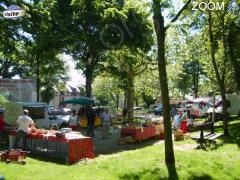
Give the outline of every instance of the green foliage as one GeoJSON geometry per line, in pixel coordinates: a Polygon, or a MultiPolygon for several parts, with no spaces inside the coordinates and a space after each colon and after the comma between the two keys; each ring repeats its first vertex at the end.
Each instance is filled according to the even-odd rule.
{"type": "Polygon", "coordinates": [[[148,108],[152,103],[153,105],[159,96],[160,98],[160,93],[159,86],[160,86],[158,78],[158,74],[156,65],[152,65],[152,66],[149,65],[144,72],[143,72],[136,77],[135,80],[134,87],[135,85],[135,98],[136,96],[140,98],[141,98],[148,108]]]}
{"type": "Polygon", "coordinates": [[[100,1],[80,1],[82,2],[75,1],[72,3],[73,11],[73,16],[72,21],[73,27],[71,28],[71,32],[67,38],[71,41],[68,48],[68,53],[72,55],[77,64],[77,68],[82,69],[86,77],[87,81],[86,87],[88,95],[91,95],[91,86],[92,80],[99,72],[100,62],[104,62],[106,60],[105,55],[110,50],[120,48],[124,45],[131,47],[144,49],[145,50],[149,49],[152,43],[152,27],[148,18],[149,15],[140,3],[132,3],[134,2],[129,0],[124,2],[123,7],[113,2],[105,1],[98,2],[100,1]]]}
{"type": "Polygon", "coordinates": [[[3,78],[11,78],[15,76],[15,75],[19,75],[20,77],[24,77],[26,75],[27,71],[27,67],[25,65],[18,63],[17,62],[13,60],[7,59],[3,57],[4,58],[0,58],[0,77],[3,78]]]}
{"type": "Polygon", "coordinates": [[[123,92],[120,88],[120,83],[117,78],[112,77],[107,74],[102,74],[101,76],[97,76],[94,81],[93,86],[93,93],[97,100],[100,100],[100,104],[103,105],[107,105],[114,106],[118,107],[120,102],[120,97],[123,93],[123,92]]]}
{"type": "Polygon", "coordinates": [[[0,93],[0,107],[4,107],[5,103],[8,102],[7,97],[7,95],[2,93],[0,93]]]}
{"type": "Polygon", "coordinates": [[[49,86],[47,86],[46,89],[42,90],[41,92],[41,96],[42,102],[46,102],[48,105],[50,101],[54,98],[55,92],[54,88],[49,86]]]}

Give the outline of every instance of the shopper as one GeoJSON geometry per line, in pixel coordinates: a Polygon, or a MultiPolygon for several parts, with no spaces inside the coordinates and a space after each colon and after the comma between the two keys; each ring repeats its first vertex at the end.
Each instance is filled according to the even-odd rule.
{"type": "Polygon", "coordinates": [[[128,110],[125,106],[122,113],[123,119],[123,124],[126,124],[127,114],[128,114],[128,110]]]}
{"type": "Polygon", "coordinates": [[[26,150],[27,144],[27,140],[28,128],[32,126],[36,126],[35,125],[33,121],[28,115],[29,115],[29,111],[25,109],[22,116],[19,116],[18,120],[16,121],[17,125],[17,130],[16,137],[13,148],[16,149],[18,148],[18,143],[21,138],[23,142],[23,150],[26,150]]]}
{"type": "Polygon", "coordinates": [[[3,138],[4,132],[4,127],[5,125],[3,116],[3,112],[0,112],[0,141],[1,143],[3,138]]]}
{"type": "Polygon", "coordinates": [[[91,136],[90,137],[94,138],[94,126],[95,122],[96,114],[92,107],[88,107],[87,110],[87,115],[86,113],[87,121],[87,136],[91,136]]]}
{"type": "Polygon", "coordinates": [[[111,115],[108,109],[107,109],[103,112],[102,116],[102,120],[103,134],[103,139],[108,139],[109,134],[110,130],[111,120],[111,115]]]}

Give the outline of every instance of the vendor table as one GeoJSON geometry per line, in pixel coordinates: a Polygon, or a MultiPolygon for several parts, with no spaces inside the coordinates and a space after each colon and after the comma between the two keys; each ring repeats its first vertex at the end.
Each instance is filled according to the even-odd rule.
{"type": "MultiPolygon", "coordinates": [[[[40,154],[39,153],[45,156],[49,156],[57,158],[63,158],[68,164],[72,164],[82,159],[87,158],[94,158],[93,146],[93,142],[92,138],[83,136],[80,133],[76,132],[72,132],[70,133],[66,133],[66,137],[56,137],[56,135],[52,134],[33,134],[35,133],[28,134],[28,140],[27,144],[29,151],[30,149],[32,153],[40,154]]],[[[8,148],[12,149],[14,141],[15,141],[16,131],[12,131],[9,135],[9,141],[10,147],[8,148]]]]}
{"type": "Polygon", "coordinates": [[[156,131],[154,126],[149,126],[151,127],[134,128],[129,128],[125,127],[121,129],[121,137],[130,136],[134,138],[138,141],[140,141],[148,139],[156,136],[156,131]]]}

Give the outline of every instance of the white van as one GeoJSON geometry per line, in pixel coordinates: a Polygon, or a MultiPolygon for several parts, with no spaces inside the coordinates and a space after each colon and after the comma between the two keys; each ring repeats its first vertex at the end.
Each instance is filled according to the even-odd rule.
{"type": "Polygon", "coordinates": [[[10,125],[15,125],[17,118],[23,113],[23,109],[28,109],[29,111],[29,115],[33,120],[38,128],[43,128],[50,129],[53,124],[57,124],[59,127],[66,127],[68,124],[70,115],[69,114],[65,114],[61,111],[56,111],[58,112],[53,114],[49,109],[49,106],[45,103],[39,103],[11,102],[7,102],[5,105],[5,110],[4,115],[6,123],[10,125]]]}
{"type": "MultiPolygon", "coordinates": [[[[227,109],[227,113],[228,111],[229,116],[236,115],[240,115],[240,95],[226,94],[226,97],[229,102],[228,108],[227,109]]],[[[222,114],[222,100],[220,96],[217,96],[216,99],[217,102],[218,100],[218,104],[215,110],[215,113],[220,114],[222,114]]],[[[209,113],[213,112],[213,108],[209,108],[207,111],[207,113],[209,113]]]]}
{"type": "Polygon", "coordinates": [[[238,95],[227,94],[226,96],[228,101],[230,102],[228,103],[230,103],[228,108],[227,111],[229,114],[230,115],[240,115],[240,96],[238,95]]]}

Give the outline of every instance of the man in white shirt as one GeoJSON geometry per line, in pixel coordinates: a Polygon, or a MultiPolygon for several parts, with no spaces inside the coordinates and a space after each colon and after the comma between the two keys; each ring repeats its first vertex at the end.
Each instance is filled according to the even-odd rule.
{"type": "Polygon", "coordinates": [[[32,126],[36,126],[35,125],[32,119],[28,116],[29,112],[28,110],[24,110],[23,113],[23,115],[18,118],[16,122],[17,124],[17,128],[18,126],[17,130],[16,137],[13,148],[16,149],[17,149],[19,140],[22,139],[23,143],[23,150],[26,150],[27,142],[27,140],[28,128],[32,126]]]}
{"type": "Polygon", "coordinates": [[[102,114],[101,116],[102,118],[103,134],[103,139],[108,139],[110,128],[111,119],[111,115],[108,110],[107,108],[102,114]]]}

